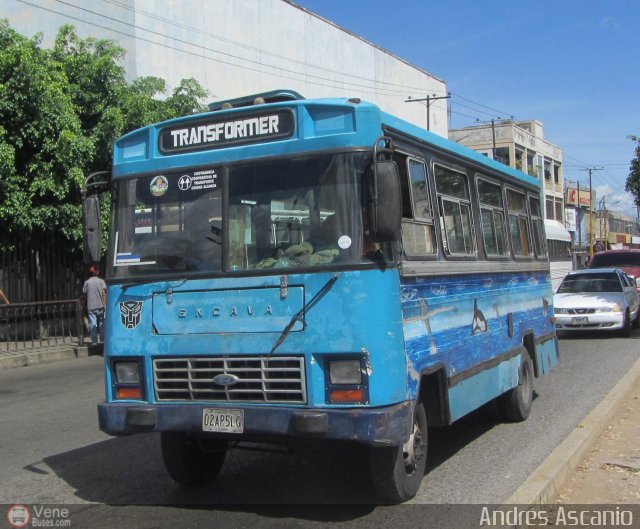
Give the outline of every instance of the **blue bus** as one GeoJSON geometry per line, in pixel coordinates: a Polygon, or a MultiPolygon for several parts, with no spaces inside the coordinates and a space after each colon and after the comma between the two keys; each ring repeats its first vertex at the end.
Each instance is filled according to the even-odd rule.
{"type": "Polygon", "coordinates": [[[113,199],[106,272],[108,295],[105,338],[106,398],[98,407],[100,429],[113,435],[160,431],[163,461],[172,479],[185,486],[207,484],[221,472],[227,451],[244,443],[357,442],[367,454],[372,483],[382,502],[402,502],[416,495],[425,472],[428,427],[445,426],[494,399],[505,420],[525,421],[531,408],[534,379],[553,369],[558,357],[539,183],[535,179],[397,118],[360,99],[305,99],[294,92],[277,91],[210,105],[210,112],[171,120],[131,132],[116,142],[111,176],[87,180],[85,202],[85,241],[91,261],[100,259],[98,189],[110,188],[113,199]]]}

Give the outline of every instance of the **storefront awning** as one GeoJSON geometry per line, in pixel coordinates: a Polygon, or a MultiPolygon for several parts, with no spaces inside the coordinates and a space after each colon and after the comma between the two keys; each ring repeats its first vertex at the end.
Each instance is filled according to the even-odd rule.
{"type": "Polygon", "coordinates": [[[565,228],[561,222],[554,220],[544,219],[546,235],[547,239],[563,241],[567,242],[571,242],[572,238],[571,235],[565,228]]]}

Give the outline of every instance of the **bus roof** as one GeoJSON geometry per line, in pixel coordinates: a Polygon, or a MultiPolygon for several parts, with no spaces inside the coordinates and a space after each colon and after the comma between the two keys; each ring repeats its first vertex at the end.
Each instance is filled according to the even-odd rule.
{"type": "Polygon", "coordinates": [[[377,105],[358,99],[335,98],[305,99],[294,91],[277,90],[263,94],[256,94],[211,104],[209,112],[179,117],[130,132],[116,141],[113,162],[113,177],[118,178],[137,173],[192,166],[231,162],[251,158],[270,157],[287,154],[318,151],[336,148],[370,148],[386,127],[422,141],[445,153],[450,153],[479,165],[506,174],[515,179],[535,186],[539,185],[537,179],[491,159],[477,152],[380,110],[377,105]],[[271,136],[267,134],[253,142],[249,140],[230,142],[219,145],[188,147],[170,151],[162,149],[162,135],[168,131],[175,136],[176,130],[199,129],[209,126],[255,120],[255,116],[265,116],[283,109],[294,110],[290,133],[271,136]],[[257,98],[265,99],[265,103],[251,104],[257,98]]]}
{"type": "Polygon", "coordinates": [[[479,164],[509,175],[518,180],[523,181],[536,186],[540,186],[538,180],[534,177],[492,159],[465,146],[459,144],[441,136],[421,128],[385,112],[381,112],[383,125],[387,126],[409,136],[417,138],[426,142],[443,151],[452,153],[456,155],[479,164]]]}

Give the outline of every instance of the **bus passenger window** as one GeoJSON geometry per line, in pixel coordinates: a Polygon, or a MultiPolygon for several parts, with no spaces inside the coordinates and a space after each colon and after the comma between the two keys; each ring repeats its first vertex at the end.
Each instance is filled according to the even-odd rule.
{"type": "Polygon", "coordinates": [[[475,253],[475,246],[472,226],[470,201],[466,175],[442,166],[434,165],[436,188],[438,193],[441,210],[443,237],[446,252],[451,255],[471,255],[475,253]]]}
{"type": "Polygon", "coordinates": [[[534,240],[534,247],[537,258],[544,257],[548,254],[547,253],[543,228],[543,221],[540,206],[540,201],[537,197],[529,196],[529,203],[531,215],[534,240]]]}
{"type": "Polygon", "coordinates": [[[402,230],[402,241],[405,254],[410,257],[414,257],[434,255],[437,250],[435,240],[432,209],[428,184],[426,165],[424,161],[398,154],[394,154],[394,159],[399,169],[401,185],[403,211],[402,230]]]}
{"type": "Polygon", "coordinates": [[[508,250],[507,237],[505,227],[505,217],[501,186],[482,180],[478,180],[478,191],[481,215],[482,235],[486,253],[488,257],[503,257],[507,255],[508,250]]]}
{"type": "Polygon", "coordinates": [[[529,228],[524,194],[509,189],[507,192],[507,202],[509,229],[510,230],[512,247],[515,256],[520,257],[530,257],[531,255],[529,228]]]}

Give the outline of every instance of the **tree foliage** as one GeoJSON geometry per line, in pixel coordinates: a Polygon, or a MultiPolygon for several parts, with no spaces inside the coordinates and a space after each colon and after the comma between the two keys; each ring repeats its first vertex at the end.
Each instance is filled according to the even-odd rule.
{"type": "Polygon", "coordinates": [[[631,160],[629,174],[626,181],[625,190],[633,195],[636,206],[640,207],[640,138],[631,134],[628,138],[636,143],[635,148],[635,157],[631,160]]]}
{"type": "Polygon", "coordinates": [[[112,145],[119,136],[136,128],[174,117],[206,109],[200,101],[208,94],[195,79],[185,79],[167,96],[166,81],[155,77],[144,77],[128,83],[121,62],[126,52],[113,41],[79,37],[72,26],[66,25],[60,28],[53,49],[42,49],[40,34],[30,39],[18,34],[5,20],[0,22],[0,232],[28,235],[39,230],[61,234],[75,246],[81,242],[81,190],[85,177],[92,172],[111,169],[112,145]]]}

